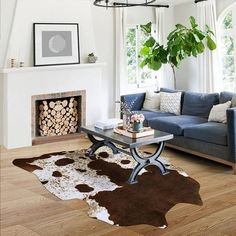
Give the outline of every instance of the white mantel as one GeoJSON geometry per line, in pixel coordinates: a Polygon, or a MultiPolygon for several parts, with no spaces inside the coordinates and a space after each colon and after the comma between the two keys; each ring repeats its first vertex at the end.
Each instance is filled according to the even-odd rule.
{"type": "Polygon", "coordinates": [[[7,148],[15,148],[28,146],[32,146],[31,127],[31,96],[35,95],[73,91],[80,90],[86,90],[86,120],[87,124],[92,124],[97,120],[103,118],[102,113],[103,102],[100,98],[102,93],[102,87],[103,67],[107,64],[103,63],[97,63],[93,64],[83,64],[59,66],[33,67],[18,68],[4,69],[0,70],[0,83],[2,90],[0,102],[2,103],[0,107],[2,131],[1,136],[2,144],[7,148]]]}

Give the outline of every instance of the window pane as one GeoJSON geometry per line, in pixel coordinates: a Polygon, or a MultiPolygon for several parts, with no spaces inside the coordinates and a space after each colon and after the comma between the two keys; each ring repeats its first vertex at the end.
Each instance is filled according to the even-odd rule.
{"type": "Polygon", "coordinates": [[[142,69],[141,72],[141,83],[143,84],[147,84],[152,82],[153,78],[151,70],[146,67],[142,69]]]}
{"type": "Polygon", "coordinates": [[[232,29],[233,28],[232,17],[232,11],[230,11],[225,17],[222,24],[222,28],[225,29],[232,29]]]}
{"type": "Polygon", "coordinates": [[[226,56],[222,58],[223,62],[223,75],[226,76],[233,76],[235,71],[234,58],[233,56],[226,56]]]}
{"type": "Polygon", "coordinates": [[[223,90],[228,91],[232,91],[232,92],[236,91],[236,84],[235,77],[224,77],[223,80],[224,87],[223,90]]]}
{"type": "Polygon", "coordinates": [[[222,39],[222,51],[223,55],[233,55],[234,49],[234,41],[232,37],[228,36],[223,36],[222,39]]]}
{"type": "Polygon", "coordinates": [[[136,84],[137,82],[137,81],[136,66],[133,66],[131,65],[127,67],[128,79],[128,84],[136,84]]]}
{"type": "Polygon", "coordinates": [[[127,30],[126,38],[127,46],[134,46],[135,48],[136,44],[136,28],[130,28],[128,29],[127,30]]]}

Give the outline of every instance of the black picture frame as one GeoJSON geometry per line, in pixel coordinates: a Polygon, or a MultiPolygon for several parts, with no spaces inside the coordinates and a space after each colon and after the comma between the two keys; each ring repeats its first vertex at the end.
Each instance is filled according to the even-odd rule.
{"type": "Polygon", "coordinates": [[[33,23],[33,52],[34,66],[52,66],[63,65],[80,64],[80,58],[79,35],[79,23],[33,23]]]}

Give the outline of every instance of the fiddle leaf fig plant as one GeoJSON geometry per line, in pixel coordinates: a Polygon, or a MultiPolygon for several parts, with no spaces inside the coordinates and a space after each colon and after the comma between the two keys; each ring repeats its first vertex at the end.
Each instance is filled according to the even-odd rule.
{"type": "Polygon", "coordinates": [[[178,68],[182,61],[187,58],[192,56],[196,57],[200,54],[203,53],[206,47],[211,50],[216,50],[216,44],[214,40],[214,33],[207,24],[204,31],[200,30],[196,21],[194,17],[191,16],[189,19],[190,21],[191,27],[189,28],[181,24],[176,24],[174,30],[168,35],[167,40],[167,44],[166,46],[159,44],[156,40],[152,35],[151,31],[152,27],[152,22],[141,26],[141,28],[148,38],[143,45],[139,53],[141,60],[140,67],[148,66],[152,70],[156,71],[160,69],[163,64],[170,64],[173,71],[174,79],[174,85],[176,89],[176,76],[175,69],[178,68]]]}

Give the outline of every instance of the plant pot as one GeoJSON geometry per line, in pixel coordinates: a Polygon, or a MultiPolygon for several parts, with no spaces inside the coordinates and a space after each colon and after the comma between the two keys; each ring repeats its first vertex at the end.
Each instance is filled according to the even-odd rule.
{"type": "Polygon", "coordinates": [[[95,63],[97,60],[97,56],[88,56],[88,62],[91,63],[95,63]]]}
{"type": "Polygon", "coordinates": [[[141,131],[143,127],[143,123],[141,122],[134,122],[133,125],[133,131],[138,132],[140,132],[141,131]]]}

